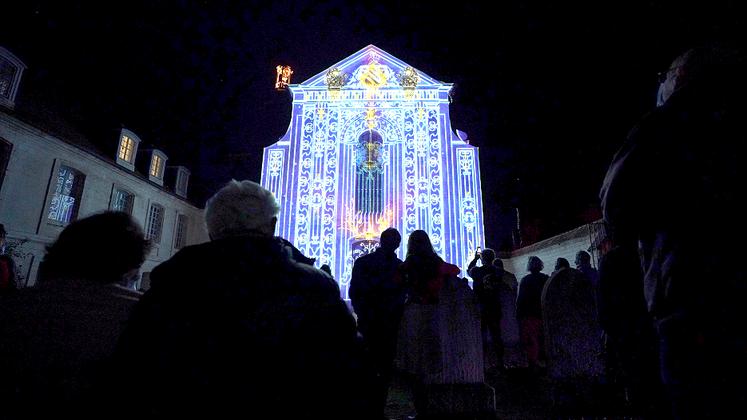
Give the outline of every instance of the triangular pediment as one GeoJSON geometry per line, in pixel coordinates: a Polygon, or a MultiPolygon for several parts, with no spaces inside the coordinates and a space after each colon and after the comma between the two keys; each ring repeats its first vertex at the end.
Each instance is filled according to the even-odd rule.
{"type": "MultiPolygon", "coordinates": [[[[336,63],[297,86],[304,88],[327,88],[326,76],[330,70],[336,68],[347,75],[347,80],[343,88],[363,88],[361,84],[364,78],[364,72],[373,68],[383,82],[380,87],[400,87],[397,77],[408,67],[413,67],[374,45],[369,45],[350,56],[336,63]]],[[[438,87],[451,86],[450,84],[441,82],[416,69],[419,79],[417,87],[438,87]]]]}

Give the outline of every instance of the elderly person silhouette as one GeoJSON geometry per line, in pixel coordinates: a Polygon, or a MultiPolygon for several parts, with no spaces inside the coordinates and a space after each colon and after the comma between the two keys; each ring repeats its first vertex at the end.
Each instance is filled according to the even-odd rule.
{"type": "Polygon", "coordinates": [[[745,173],[744,159],[737,146],[747,140],[745,94],[745,60],[743,55],[733,50],[710,46],[690,50],[675,59],[664,74],[657,107],[634,128],[610,165],[601,192],[603,215],[614,231],[629,234],[637,244],[644,276],[644,290],[649,312],[653,318],[659,340],[662,380],[669,392],[675,418],[726,418],[735,412],[744,412],[747,368],[747,334],[742,320],[747,319],[747,271],[738,263],[743,257],[743,248],[724,245],[747,234],[743,196],[745,173]]]}
{"type": "Polygon", "coordinates": [[[226,418],[242,413],[260,418],[364,418],[370,411],[369,401],[373,378],[364,365],[354,319],[341,298],[338,286],[329,275],[297,259],[297,253],[285,240],[273,236],[279,207],[272,193],[254,182],[233,180],[208,200],[205,212],[210,242],[184,248],[171,258],[154,269],[151,275],[152,286],[138,305],[122,338],[117,357],[118,374],[127,378],[123,386],[140,390],[141,400],[132,407],[133,412],[147,411],[156,415],[226,418]]]}

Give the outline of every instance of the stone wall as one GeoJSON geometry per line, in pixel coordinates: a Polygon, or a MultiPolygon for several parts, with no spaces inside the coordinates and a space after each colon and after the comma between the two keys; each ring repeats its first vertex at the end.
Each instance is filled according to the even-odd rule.
{"type": "Polygon", "coordinates": [[[522,248],[516,250],[507,255],[499,255],[504,263],[504,269],[514,273],[519,280],[528,273],[526,269],[529,257],[538,256],[544,263],[545,268],[543,272],[549,275],[553,271],[557,257],[567,258],[573,268],[576,253],[581,250],[589,252],[592,256],[592,264],[596,269],[598,265],[598,253],[593,245],[601,226],[601,222],[595,222],[590,224],[583,225],[575,229],[522,248]]]}

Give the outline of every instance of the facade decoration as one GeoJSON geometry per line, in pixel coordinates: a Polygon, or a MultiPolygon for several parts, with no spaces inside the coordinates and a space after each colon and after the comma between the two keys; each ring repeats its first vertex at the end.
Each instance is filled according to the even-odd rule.
{"type": "Polygon", "coordinates": [[[290,66],[286,66],[278,65],[276,68],[276,77],[275,90],[286,90],[291,81],[291,76],[293,72],[290,66]]]}
{"type": "Polygon", "coordinates": [[[372,44],[303,83],[288,85],[293,101],[291,122],[287,133],[276,143],[264,149],[262,185],[274,193],[281,205],[276,234],[293,242],[304,254],[317,260],[317,265],[328,264],[340,285],[342,296],[346,297],[354,259],[376,248],[380,232],[388,227],[396,227],[403,234],[403,243],[397,253],[404,258],[408,234],[419,228],[428,232],[436,252],[447,261],[459,265],[466,277],[466,266],[478,246],[484,247],[484,235],[478,150],[460,138],[453,130],[449,115],[449,95],[452,85],[438,81],[417,70],[372,44]]]}

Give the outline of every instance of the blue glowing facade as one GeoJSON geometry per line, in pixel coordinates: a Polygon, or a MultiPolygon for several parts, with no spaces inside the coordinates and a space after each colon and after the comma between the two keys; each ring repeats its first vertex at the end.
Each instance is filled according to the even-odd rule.
{"type": "Polygon", "coordinates": [[[418,71],[373,45],[370,45],[305,82],[288,86],[294,103],[288,132],[276,143],[264,149],[261,184],[277,196],[281,207],[276,234],[291,241],[306,255],[317,259],[317,265],[328,264],[340,285],[342,296],[346,297],[354,259],[376,248],[379,232],[388,227],[395,227],[402,233],[403,243],[399,250],[400,257],[404,257],[408,233],[418,229],[428,231],[436,253],[465,270],[477,246],[484,247],[484,234],[478,150],[466,142],[466,134],[452,130],[449,114],[449,95],[452,85],[438,81],[418,71]]]}

